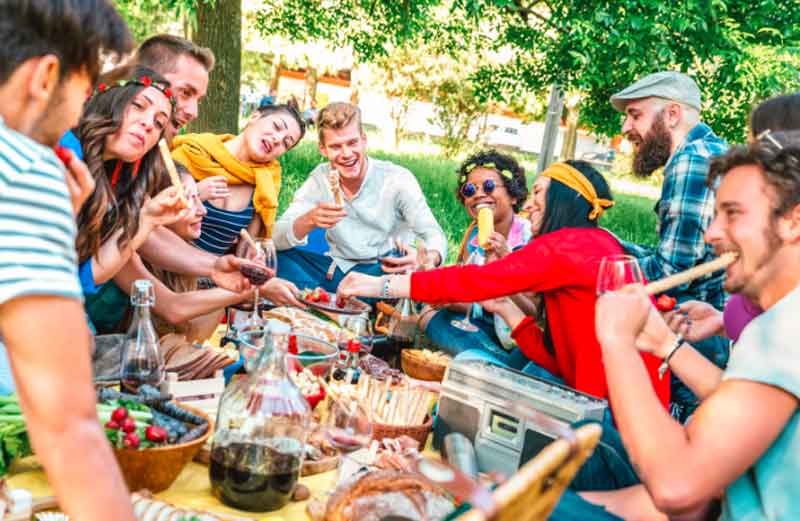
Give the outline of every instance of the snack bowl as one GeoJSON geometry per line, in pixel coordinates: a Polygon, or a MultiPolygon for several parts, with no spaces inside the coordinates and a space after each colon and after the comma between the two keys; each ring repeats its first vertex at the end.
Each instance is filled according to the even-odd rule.
{"type": "Polygon", "coordinates": [[[425,356],[424,351],[417,349],[404,349],[401,353],[401,366],[404,373],[413,378],[420,380],[441,382],[443,378],[450,361],[442,357],[433,358],[425,356]]]}
{"type": "MultiPolygon", "coordinates": [[[[292,371],[299,371],[306,368],[318,378],[326,379],[339,355],[339,349],[336,345],[321,339],[295,333],[297,353],[286,353],[287,370],[292,371]]],[[[266,336],[270,333],[263,329],[254,329],[239,333],[239,350],[245,361],[244,366],[248,372],[253,370],[260,354],[266,344],[266,336]]]]}
{"type": "MultiPolygon", "coordinates": [[[[113,451],[129,489],[134,490],[147,489],[155,493],[162,491],[170,487],[184,468],[196,455],[208,438],[211,432],[211,425],[205,434],[194,440],[188,442],[141,449],[121,448],[114,447],[113,451]]],[[[201,411],[192,407],[178,403],[178,406],[209,421],[208,415],[201,411]]]]}

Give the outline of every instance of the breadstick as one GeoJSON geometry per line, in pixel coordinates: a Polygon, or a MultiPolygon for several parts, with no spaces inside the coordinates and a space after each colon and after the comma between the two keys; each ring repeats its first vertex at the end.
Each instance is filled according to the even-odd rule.
{"type": "Polygon", "coordinates": [[[168,146],[165,140],[161,138],[158,143],[160,152],[164,163],[173,185],[177,189],[178,197],[184,205],[188,207],[188,202],[185,195],[182,183],[178,174],[168,146]]]}
{"type": "Polygon", "coordinates": [[[343,204],[342,200],[339,173],[335,168],[331,168],[329,175],[329,181],[332,193],[333,193],[335,203],[340,206],[343,204]]]}
{"type": "Polygon", "coordinates": [[[649,295],[658,294],[691,281],[707,274],[726,268],[737,259],[738,254],[731,252],[726,252],[716,259],[681,272],[650,283],[645,286],[645,292],[649,295]]]}
{"type": "Polygon", "coordinates": [[[387,423],[392,425],[396,424],[396,417],[398,404],[400,397],[397,392],[393,391],[391,399],[389,405],[389,410],[387,414],[387,423]]]}
{"type": "Polygon", "coordinates": [[[240,236],[245,240],[248,242],[255,252],[258,252],[259,249],[257,244],[253,238],[245,228],[240,229],[240,236]]]}

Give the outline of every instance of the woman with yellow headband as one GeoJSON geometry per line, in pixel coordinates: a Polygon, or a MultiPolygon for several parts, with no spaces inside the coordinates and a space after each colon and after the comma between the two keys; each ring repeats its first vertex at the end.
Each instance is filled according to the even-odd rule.
{"type": "MultiPolygon", "coordinates": [[[[353,296],[393,298],[410,296],[413,300],[434,304],[462,302],[481,302],[485,309],[499,314],[512,329],[512,337],[530,362],[521,370],[541,376],[553,377],[578,390],[603,398],[609,396],[599,347],[594,328],[597,275],[601,259],[606,255],[624,254],[623,248],[613,234],[598,226],[598,220],[605,210],[614,204],[605,178],[586,162],[570,161],[551,165],[534,183],[531,197],[526,205],[535,238],[525,246],[503,258],[483,266],[473,265],[443,268],[414,274],[371,277],[360,274],[349,274],[339,286],[338,296],[343,299],[353,296]],[[534,317],[526,316],[507,299],[493,300],[524,292],[542,293],[546,316],[544,331],[538,327],[534,317]]],[[[658,380],[657,369],[660,361],[650,355],[642,354],[664,408],[669,406],[669,379],[658,380]]],[[[481,358],[487,358],[486,353],[476,354],[481,358]]]]}

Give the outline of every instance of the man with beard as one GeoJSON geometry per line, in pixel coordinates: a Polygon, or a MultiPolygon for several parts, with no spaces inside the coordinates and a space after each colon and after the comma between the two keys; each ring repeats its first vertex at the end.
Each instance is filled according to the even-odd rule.
{"type": "MultiPolygon", "coordinates": [[[[639,285],[599,297],[597,304],[596,326],[614,410],[624,445],[656,507],[671,518],[708,511],[723,489],[721,519],[797,519],[800,514],[800,500],[795,493],[800,475],[800,368],[797,344],[800,332],[800,163],[799,135],[774,133],[769,140],[736,147],[712,163],[708,181],[710,187],[721,178],[716,197],[716,215],[705,236],[717,253],[736,252],[739,258],[726,269],[725,290],[745,295],[766,311],[744,327],[725,372],[714,366],[670,330],[639,285]],[[665,414],[659,403],[637,349],[660,356],[703,400],[692,421],[684,427],[665,414]]],[[[619,494],[589,493],[587,499],[605,504],[611,511],[627,519],[619,494]]]]}
{"type": "Polygon", "coordinates": [[[92,186],[79,178],[86,169],[67,153],[60,162],[52,148],[66,129],[77,123],[83,103],[98,73],[102,57],[128,52],[132,40],[123,20],[106,0],[0,0],[0,129],[0,334],[7,350],[32,446],[45,470],[61,507],[71,518],[83,521],[135,520],[127,490],[98,418],[90,362],[89,332],[82,309],[76,262],[74,215],[92,186]],[[62,162],[75,165],[66,173],[62,162]]]}
{"type": "Polygon", "coordinates": [[[301,288],[321,288],[334,293],[343,276],[351,270],[374,275],[417,269],[417,253],[407,246],[391,244],[393,237],[406,230],[425,241],[428,251],[427,265],[437,266],[445,259],[447,242],[425,199],[417,180],[411,172],[390,162],[369,158],[366,154],[367,138],[362,128],[360,110],[356,105],[340,102],[324,107],[318,115],[319,150],[329,160],[313,170],[304,184],[298,189],[290,206],[275,224],[273,236],[279,253],[278,276],[294,283],[301,288]],[[330,246],[329,255],[296,248],[308,244],[308,234],[317,229],[326,230],[325,236],[330,246]]]}
{"type": "MultiPolygon", "coordinates": [[[[655,207],[658,218],[659,245],[654,249],[630,243],[623,244],[627,251],[636,257],[647,280],[654,281],[714,259],[713,250],[703,241],[703,234],[713,218],[714,195],[713,188],[706,185],[706,177],[711,159],[726,150],[726,144],[706,125],[700,121],[701,95],[696,83],[684,74],[668,71],[648,75],[611,97],[612,106],[625,114],[622,132],[635,145],[634,173],[644,178],[663,166],[664,179],[661,196],[655,207]]],[[[681,302],[688,300],[704,301],[721,310],[725,303],[726,296],[722,288],[723,272],[718,272],[670,290],[669,294],[681,302]]],[[[676,418],[686,421],[698,402],[682,383],[673,378],[672,411],[676,418]]],[[[724,367],[728,357],[728,341],[720,337],[712,337],[696,344],[697,348],[719,367],[724,367]]]]}

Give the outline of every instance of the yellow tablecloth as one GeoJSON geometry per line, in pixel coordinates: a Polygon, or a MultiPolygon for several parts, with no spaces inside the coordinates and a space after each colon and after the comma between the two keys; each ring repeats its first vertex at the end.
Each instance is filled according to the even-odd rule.
{"type": "MultiPolygon", "coordinates": [[[[245,512],[226,507],[221,502],[211,495],[207,466],[191,462],[182,472],[170,488],[155,495],[160,499],[167,501],[179,507],[203,510],[213,513],[226,514],[261,521],[303,521],[308,519],[305,510],[307,501],[291,502],[281,510],[267,514],[245,512]]],[[[15,464],[9,481],[12,488],[22,488],[30,491],[34,498],[52,495],[52,491],[42,470],[34,458],[29,458],[15,464]]],[[[299,479],[311,490],[311,497],[324,494],[335,486],[337,471],[331,471],[324,473],[299,479]]]]}

